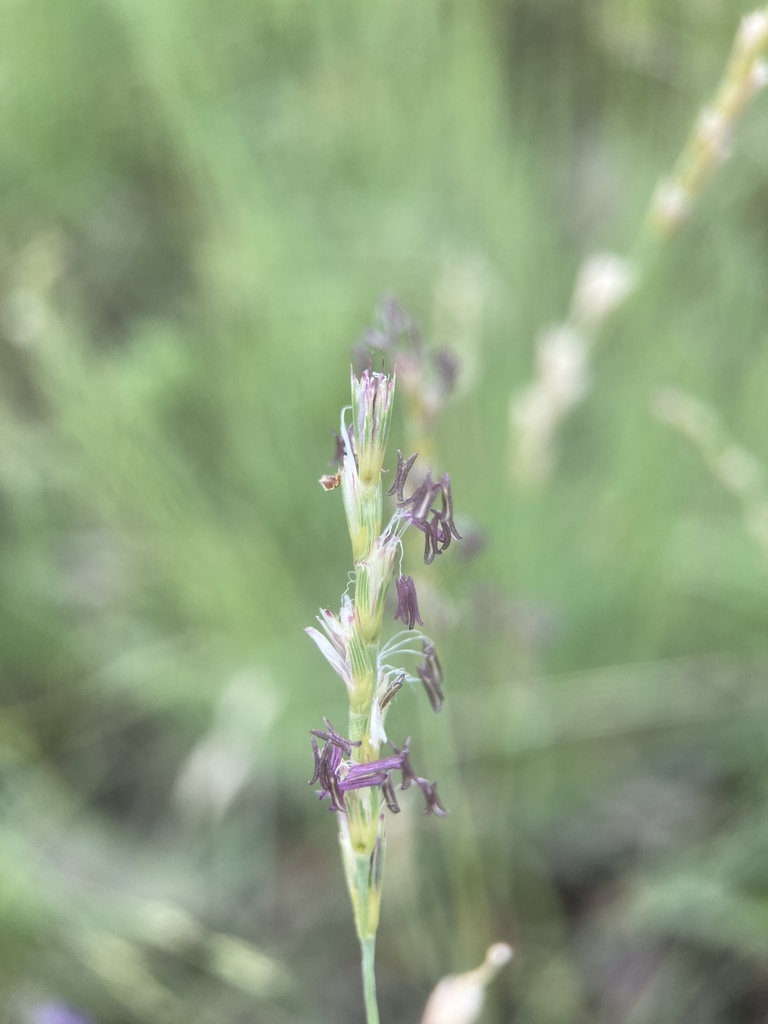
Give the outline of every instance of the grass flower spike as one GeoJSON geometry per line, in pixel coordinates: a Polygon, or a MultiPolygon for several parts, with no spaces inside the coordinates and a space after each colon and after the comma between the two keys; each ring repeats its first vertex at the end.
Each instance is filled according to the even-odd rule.
{"type": "Polygon", "coordinates": [[[384,526],[382,474],[392,416],[396,378],[369,366],[358,376],[351,374],[351,404],[342,411],[337,454],[340,464],[337,474],[322,477],[321,484],[328,491],[340,488],[352,548],[354,585],[352,595],[345,591],[338,614],[323,608],[317,618],[320,628],[309,627],[305,630],[345,685],[349,705],[349,724],[345,735],[324,718],[325,728],[310,731],[314,770],[310,783],[319,785],[318,796],[337,817],[343,864],[361,950],[367,1024],[378,1024],[374,971],[374,946],[379,917],[385,846],[385,810],[400,812],[395,789],[420,788],[426,814],[444,815],[446,810],[437,794],[437,784],[417,774],[411,763],[410,738],[399,747],[387,741],[385,718],[394,698],[406,683],[423,684],[433,710],[439,711],[443,701],[442,672],[432,640],[417,628],[423,626],[413,576],[402,575],[403,534],[412,525],[425,536],[424,560],[428,564],[460,537],[454,523],[450,479],[446,473],[435,483],[429,473],[406,496],[407,478],[417,456],[405,459],[399,451],[390,495],[394,496],[394,511],[384,526]],[[393,582],[398,603],[394,616],[406,627],[382,643],[386,601],[393,582]],[[410,671],[398,662],[414,662],[410,671]],[[386,743],[392,752],[381,752],[386,743]]]}
{"type": "Polygon", "coordinates": [[[352,371],[352,408],[355,431],[358,447],[358,475],[364,486],[378,486],[390,427],[395,381],[393,377],[365,369],[358,380],[352,371]]]}
{"type": "Polygon", "coordinates": [[[670,174],[663,177],[656,186],[631,258],[612,253],[598,253],[586,258],[578,273],[566,319],[540,333],[535,346],[535,369],[532,381],[519,393],[512,395],[509,410],[512,474],[517,481],[533,487],[547,482],[557,461],[557,434],[565,418],[588,396],[590,380],[590,366],[605,322],[645,282],[660,245],[685,224],[713,177],[731,155],[735,128],[752,100],[768,85],[768,6],[742,17],[722,79],[709,103],[702,108],[670,174]]]}

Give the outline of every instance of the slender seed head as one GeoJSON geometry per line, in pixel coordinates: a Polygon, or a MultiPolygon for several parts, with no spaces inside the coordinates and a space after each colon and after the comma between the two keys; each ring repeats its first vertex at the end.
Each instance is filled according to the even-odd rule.
{"type": "MultiPolygon", "coordinates": [[[[435,481],[429,473],[413,485],[411,495],[405,496],[406,481],[417,456],[404,459],[400,451],[390,493],[396,495],[396,509],[388,526],[382,530],[382,470],[391,421],[396,376],[374,371],[370,363],[360,374],[351,373],[351,406],[343,409],[332,466],[339,468],[319,481],[325,490],[341,489],[354,560],[353,591],[349,582],[338,615],[323,608],[317,618],[319,626],[305,630],[347,688],[349,704],[349,739],[338,733],[326,718],[324,729],[312,730],[310,738],[314,768],[310,782],[338,820],[340,846],[358,935],[364,944],[374,937],[378,922],[384,850],[384,809],[397,814],[400,809],[395,791],[396,773],[400,772],[400,790],[414,786],[422,791],[425,813],[445,814],[435,783],[417,775],[411,764],[407,740],[401,750],[389,743],[383,724],[389,704],[407,679],[415,683],[414,674],[399,671],[386,659],[396,651],[413,656],[414,637],[402,629],[381,649],[383,613],[390,583],[395,579],[398,601],[396,616],[410,631],[423,624],[413,579],[399,573],[403,532],[412,524],[425,535],[425,561],[429,562],[460,536],[454,522],[448,474],[435,481]],[[381,753],[387,743],[393,752],[381,753]]],[[[380,331],[365,338],[369,346],[388,352],[402,377],[408,374],[397,343],[407,336],[412,361],[424,365],[425,351],[415,326],[393,300],[385,300],[380,310],[380,331]]],[[[424,639],[424,661],[416,670],[436,711],[442,703],[442,673],[431,643],[424,639]]],[[[456,364],[447,352],[437,362],[441,393],[447,395],[455,384],[456,364]]]]}

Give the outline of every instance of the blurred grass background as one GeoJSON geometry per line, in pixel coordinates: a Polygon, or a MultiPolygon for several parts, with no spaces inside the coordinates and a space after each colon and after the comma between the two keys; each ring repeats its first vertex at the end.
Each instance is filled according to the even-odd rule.
{"type": "Polygon", "coordinates": [[[695,114],[718,81],[742,8],[709,0],[512,0],[326,3],[151,0],[5,0],[0,21],[0,364],[0,673],[0,1019],[23,1024],[38,1003],[61,999],[103,1024],[353,1022],[362,1018],[356,944],[338,860],[334,822],[309,791],[309,728],[343,717],[344,694],[301,631],[321,605],[336,605],[350,562],[340,500],[317,487],[348,390],[349,355],[384,290],[395,291],[435,344],[454,346],[464,367],[460,393],[440,424],[440,460],[452,473],[456,507],[486,533],[486,550],[466,565],[451,551],[431,576],[455,612],[438,639],[447,679],[445,713],[433,720],[421,694],[402,694],[389,722],[393,739],[411,732],[452,813],[445,821],[422,820],[412,801],[391,825],[378,969],[383,1020],[414,1022],[439,976],[476,965],[491,940],[512,941],[516,962],[494,986],[488,1024],[755,1022],[768,1006],[767,567],[731,500],[688,447],[650,415],[652,391],[666,382],[691,390],[717,409],[736,437],[765,462],[768,107],[760,98],[739,131],[736,151],[683,233],[662,252],[642,290],[612,322],[596,361],[592,394],[564,428],[556,477],[534,495],[509,479],[508,401],[529,379],[536,331],[563,316],[578,263],[593,249],[629,249],[657,177],[672,164],[695,114]]]}

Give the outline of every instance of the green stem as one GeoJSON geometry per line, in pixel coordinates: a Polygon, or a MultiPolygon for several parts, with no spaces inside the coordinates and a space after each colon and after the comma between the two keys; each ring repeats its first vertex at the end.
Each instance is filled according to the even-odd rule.
{"type": "Polygon", "coordinates": [[[375,966],[375,935],[360,940],[362,963],[362,973],[366,1019],[366,1024],[379,1024],[379,1016],[376,995],[375,966]]]}

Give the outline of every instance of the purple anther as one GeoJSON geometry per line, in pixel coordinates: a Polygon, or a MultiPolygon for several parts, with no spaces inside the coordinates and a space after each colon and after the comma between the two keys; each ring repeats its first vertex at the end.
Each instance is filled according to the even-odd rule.
{"type": "Polygon", "coordinates": [[[395,480],[389,492],[397,495],[398,509],[403,519],[424,533],[425,539],[424,562],[430,564],[436,555],[440,554],[448,548],[452,539],[460,540],[461,536],[458,531],[453,520],[453,507],[450,477],[446,472],[436,483],[429,472],[420,484],[408,498],[404,497],[404,488],[408,472],[416,456],[411,457],[407,462],[402,459],[402,454],[398,451],[398,463],[395,480]],[[440,495],[440,508],[433,507],[438,495],[440,495]]]}
{"type": "Polygon", "coordinates": [[[346,452],[346,446],[344,440],[339,432],[335,431],[331,431],[335,439],[335,450],[333,458],[328,463],[329,466],[341,466],[346,452]]]}
{"type": "Polygon", "coordinates": [[[400,808],[396,798],[394,786],[390,777],[387,777],[386,782],[382,784],[382,794],[389,810],[393,813],[400,813],[400,808]]]}
{"type": "Polygon", "coordinates": [[[350,756],[354,746],[361,746],[359,741],[353,742],[338,734],[327,718],[323,719],[328,730],[311,730],[310,735],[315,767],[309,785],[320,782],[319,798],[323,799],[327,796],[331,797],[330,810],[340,811],[345,809],[343,794],[339,781],[339,773],[343,763],[343,755],[350,756]],[[314,737],[322,739],[325,744],[321,752],[314,737]]]}
{"type": "Polygon", "coordinates": [[[431,705],[435,712],[440,711],[444,701],[444,695],[442,690],[443,676],[441,666],[433,644],[426,639],[423,643],[424,661],[417,666],[416,672],[424,687],[431,705]]]}
{"type": "Polygon", "coordinates": [[[398,448],[397,455],[397,465],[394,482],[387,492],[388,495],[396,495],[396,499],[400,503],[405,500],[403,491],[408,474],[419,454],[415,453],[406,460],[403,459],[402,452],[398,448]]]}
{"type": "Polygon", "coordinates": [[[402,687],[405,677],[405,673],[400,673],[397,677],[388,687],[384,694],[379,700],[379,708],[382,713],[387,706],[402,687]]]}
{"type": "Polygon", "coordinates": [[[338,735],[325,719],[329,731],[311,730],[311,739],[315,768],[310,784],[319,782],[321,786],[318,795],[321,800],[330,797],[330,811],[346,812],[345,794],[352,791],[378,787],[389,810],[396,814],[400,809],[396,799],[391,775],[393,771],[401,771],[401,789],[406,790],[414,783],[421,788],[426,800],[426,812],[441,815],[446,813],[436,794],[436,785],[416,775],[410,763],[408,738],[401,749],[392,744],[393,754],[367,762],[351,762],[342,756],[346,749],[351,751],[353,745],[359,745],[338,735]],[[314,737],[319,737],[326,742],[321,752],[318,747],[314,737]]]}
{"type": "MultiPolygon", "coordinates": [[[[453,521],[453,506],[451,490],[450,474],[446,473],[440,478],[439,485],[442,501],[442,506],[441,511],[436,513],[439,517],[440,521],[450,534],[457,540],[462,539],[453,521]]],[[[443,550],[448,546],[449,538],[445,543],[443,550]]]]}
{"type": "Polygon", "coordinates": [[[422,786],[426,801],[426,805],[424,809],[425,814],[433,813],[437,816],[445,816],[448,812],[440,800],[437,793],[437,782],[422,786]]]}
{"type": "Polygon", "coordinates": [[[398,606],[394,617],[401,620],[410,631],[414,628],[415,623],[424,626],[420,615],[415,585],[412,577],[402,575],[395,580],[398,598],[398,606]]]}
{"type": "Polygon", "coordinates": [[[433,481],[429,471],[424,479],[410,497],[398,502],[399,506],[405,513],[409,521],[419,529],[425,530],[427,525],[427,518],[430,513],[434,499],[440,491],[440,485],[433,481]]]}
{"type": "Polygon", "coordinates": [[[433,813],[439,816],[447,815],[447,810],[442,804],[437,795],[437,783],[431,783],[426,779],[418,776],[414,771],[410,762],[409,753],[410,737],[405,743],[401,752],[393,745],[393,749],[402,756],[402,765],[401,769],[402,777],[401,790],[405,790],[415,783],[423,792],[425,799],[424,813],[433,813]]]}

